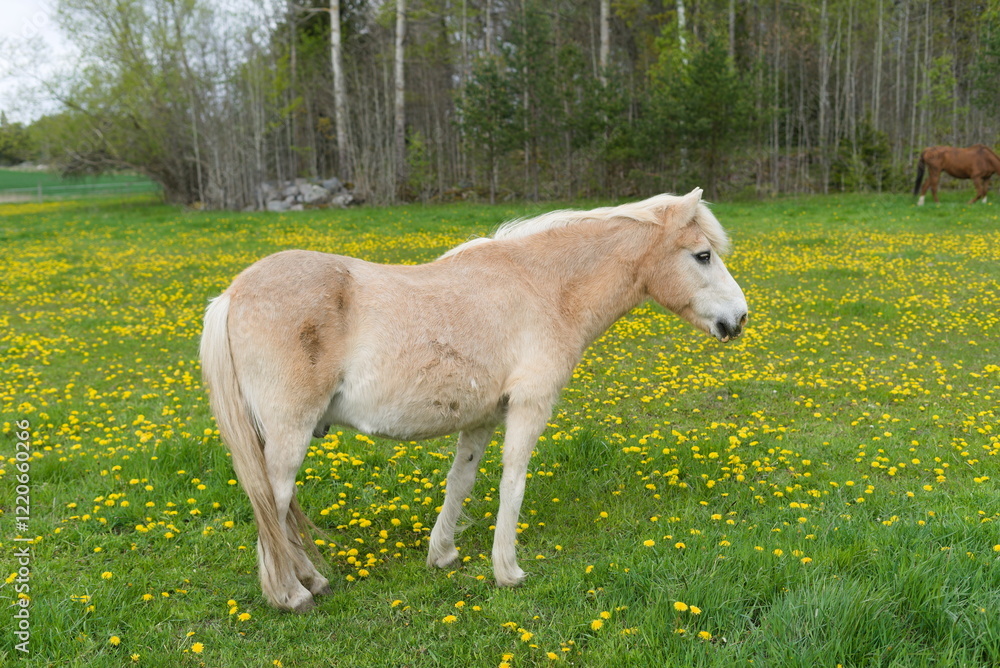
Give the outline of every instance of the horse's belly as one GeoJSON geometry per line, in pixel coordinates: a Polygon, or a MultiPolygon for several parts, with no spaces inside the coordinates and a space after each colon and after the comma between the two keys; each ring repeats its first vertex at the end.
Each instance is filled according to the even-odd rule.
{"type": "Polygon", "coordinates": [[[395,392],[382,388],[353,388],[343,383],[334,395],[324,419],[326,423],[346,426],[367,434],[400,440],[420,440],[432,438],[499,421],[502,416],[502,402],[498,396],[490,400],[471,379],[468,388],[440,388],[435,392],[421,392],[414,388],[404,388],[395,392]]]}

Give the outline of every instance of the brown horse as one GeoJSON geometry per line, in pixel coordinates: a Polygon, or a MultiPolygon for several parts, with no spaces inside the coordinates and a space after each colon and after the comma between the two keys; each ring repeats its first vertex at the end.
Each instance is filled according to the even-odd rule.
{"type": "Polygon", "coordinates": [[[972,179],[976,188],[976,195],[969,203],[973,203],[980,199],[986,204],[989,180],[994,173],[1000,173],[1000,158],[988,145],[976,144],[966,148],[958,148],[947,146],[935,146],[927,148],[921,153],[918,166],[914,195],[920,195],[917,205],[923,205],[926,191],[930,187],[935,202],[939,202],[937,191],[941,170],[957,178],[964,179],[972,179]],[[921,189],[925,166],[928,171],[928,179],[921,189]]]}

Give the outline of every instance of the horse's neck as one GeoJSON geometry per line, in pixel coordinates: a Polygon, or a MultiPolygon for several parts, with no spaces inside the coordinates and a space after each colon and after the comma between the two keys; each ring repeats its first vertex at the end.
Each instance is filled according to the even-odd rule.
{"type": "Polygon", "coordinates": [[[995,173],[1000,174],[1000,158],[990,147],[986,147],[986,153],[989,159],[991,166],[995,173]]]}
{"type": "Polygon", "coordinates": [[[538,235],[538,239],[525,239],[516,252],[516,258],[524,267],[537,292],[547,295],[555,304],[556,316],[564,321],[562,325],[575,333],[581,346],[586,347],[646,296],[638,279],[639,260],[649,246],[653,230],[647,225],[619,225],[598,232],[596,226],[582,227],[578,230],[564,230],[552,235],[538,235]]]}

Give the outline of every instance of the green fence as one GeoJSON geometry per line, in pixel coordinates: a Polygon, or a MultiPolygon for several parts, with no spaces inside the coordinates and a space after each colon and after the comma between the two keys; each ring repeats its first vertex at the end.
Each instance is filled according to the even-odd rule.
{"type": "Polygon", "coordinates": [[[57,173],[45,171],[31,171],[11,169],[0,169],[0,202],[22,202],[31,201],[38,202],[99,196],[114,196],[138,194],[158,193],[160,189],[159,185],[138,174],[122,173],[85,177],[76,179],[63,177],[57,173]]]}

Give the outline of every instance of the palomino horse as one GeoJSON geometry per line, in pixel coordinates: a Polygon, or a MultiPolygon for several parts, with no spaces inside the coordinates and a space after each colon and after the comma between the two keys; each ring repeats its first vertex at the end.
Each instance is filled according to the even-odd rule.
{"type": "Polygon", "coordinates": [[[459,557],[453,539],[464,501],[471,491],[480,458],[498,423],[506,422],[500,495],[492,555],[496,584],[511,587],[526,577],[516,562],[515,538],[529,460],[560,393],[587,346],[623,315],[649,296],[723,343],[741,334],[747,315],[746,299],[719,256],[729,248],[727,236],[696,190],[685,196],[660,195],[637,203],[588,211],[559,211],[502,225],[492,238],[470,240],[424,266],[388,266],[320,252],[293,250],[268,256],[243,271],[207,309],[201,343],[202,367],[221,437],[229,447],[237,477],[251,500],[258,529],[258,563],[264,595],[275,607],[303,612],[330,587],[302,548],[311,524],[295,501],[295,479],[311,440],[334,424],[397,440],[419,440],[460,432],[443,506],[430,536],[428,565],[446,567],[459,557]]]}
{"type": "Polygon", "coordinates": [[[976,144],[966,148],[958,148],[947,146],[936,146],[927,148],[921,153],[918,166],[914,195],[920,194],[917,205],[923,205],[926,191],[930,187],[935,202],[938,202],[938,185],[941,170],[959,179],[973,179],[977,195],[970,200],[970,205],[980,199],[986,204],[989,180],[994,173],[1000,173],[1000,158],[988,145],[976,144]],[[921,187],[925,166],[928,172],[928,182],[921,187]]]}

